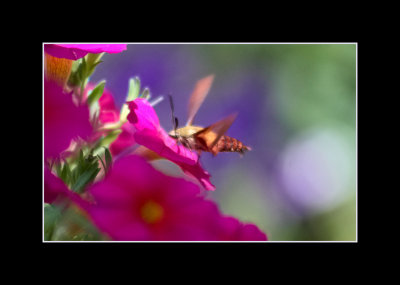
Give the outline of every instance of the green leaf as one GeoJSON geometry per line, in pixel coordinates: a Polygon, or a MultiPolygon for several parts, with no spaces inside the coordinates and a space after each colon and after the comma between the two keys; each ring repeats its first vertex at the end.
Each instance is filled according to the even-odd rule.
{"type": "Polygon", "coordinates": [[[89,53],[85,56],[86,60],[87,63],[89,67],[91,67],[100,63],[101,62],[100,60],[103,55],[104,55],[104,51],[103,53],[89,53]]]}
{"type": "Polygon", "coordinates": [[[134,77],[136,78],[131,78],[129,82],[129,87],[128,94],[121,108],[120,115],[120,121],[122,122],[126,122],[127,118],[127,114],[128,115],[130,111],[127,104],[125,102],[133,101],[134,100],[139,97],[140,89],[140,81],[139,77],[134,77]]]}
{"type": "Polygon", "coordinates": [[[103,146],[107,146],[111,144],[119,135],[122,131],[121,129],[117,129],[117,130],[112,131],[104,137],[101,141],[100,145],[103,146]]]}
{"type": "Polygon", "coordinates": [[[62,168],[61,163],[57,162],[55,162],[55,167],[57,176],[60,177],[62,172],[62,168]]]}
{"type": "Polygon", "coordinates": [[[93,172],[89,180],[90,183],[93,182],[99,172],[100,172],[101,168],[97,167],[93,172]]]}
{"type": "Polygon", "coordinates": [[[78,164],[83,164],[84,162],[83,150],[81,148],[79,152],[78,164]]]}
{"type": "Polygon", "coordinates": [[[93,73],[98,64],[102,63],[104,61],[100,61],[94,64],[88,68],[88,72],[87,76],[90,77],[93,73]]]}
{"type": "Polygon", "coordinates": [[[80,80],[79,70],[80,68],[81,60],[77,60],[73,62],[71,70],[71,73],[68,80],[68,85],[73,86],[79,86],[81,81],[80,80]]]}
{"type": "Polygon", "coordinates": [[[90,117],[93,122],[93,124],[94,126],[97,119],[98,121],[100,110],[100,106],[98,101],[94,101],[89,107],[89,111],[90,117]]]}
{"type": "Polygon", "coordinates": [[[93,104],[95,102],[97,102],[102,95],[104,90],[105,82],[105,80],[103,80],[93,89],[88,97],[87,102],[89,105],[89,106],[93,104]]]}
{"type": "Polygon", "coordinates": [[[88,154],[86,158],[86,164],[91,165],[96,163],[97,161],[97,160],[96,156],[91,155],[93,154],[88,154]]]}
{"type": "Polygon", "coordinates": [[[100,170],[97,165],[92,165],[92,166],[81,174],[74,185],[72,186],[72,190],[74,190],[76,192],[81,193],[82,191],[88,183],[92,182],[97,175],[100,170]]]}
{"type": "Polygon", "coordinates": [[[73,73],[77,72],[79,67],[81,63],[81,62],[80,60],[77,60],[73,61],[71,69],[71,73],[73,73]]]}
{"type": "Polygon", "coordinates": [[[67,185],[69,182],[69,178],[71,171],[69,167],[68,163],[65,162],[62,170],[59,176],[67,185]]]}
{"type": "Polygon", "coordinates": [[[100,59],[103,55],[105,53],[99,53],[95,54],[93,53],[89,53],[84,57],[85,61],[85,68],[86,66],[85,75],[85,79],[89,78],[93,73],[98,64],[100,64],[102,61],[100,59]]]}
{"type": "Polygon", "coordinates": [[[98,154],[97,156],[100,161],[101,161],[104,171],[106,171],[106,166],[102,159],[98,154]]]}
{"type": "Polygon", "coordinates": [[[111,168],[112,164],[112,157],[110,151],[109,152],[108,148],[105,148],[105,159],[106,163],[107,171],[111,168]]]}
{"type": "Polygon", "coordinates": [[[95,240],[95,238],[92,234],[86,233],[81,233],[72,237],[72,241],[90,241],[95,240]]]}
{"type": "Polygon", "coordinates": [[[52,240],[52,237],[57,224],[61,217],[61,213],[59,209],[56,207],[50,204],[45,204],[44,207],[44,240],[48,241],[52,240]]]}
{"type": "Polygon", "coordinates": [[[131,78],[129,82],[129,87],[128,94],[126,100],[127,101],[131,101],[135,99],[139,96],[140,88],[140,79],[137,77],[133,78],[131,78]]]}
{"type": "Polygon", "coordinates": [[[78,176],[77,167],[74,167],[76,168],[72,171],[71,172],[70,176],[70,180],[68,184],[66,185],[70,186],[75,184],[77,180],[78,176]]]}
{"type": "Polygon", "coordinates": [[[84,56],[81,60],[81,63],[78,68],[78,72],[79,78],[81,83],[84,82],[87,77],[87,66],[86,61],[84,56]]]}
{"type": "Polygon", "coordinates": [[[143,91],[140,97],[142,98],[146,98],[144,99],[149,100],[151,96],[150,95],[150,90],[146,87],[143,91]]]}
{"type": "Polygon", "coordinates": [[[130,112],[128,105],[125,102],[122,106],[120,113],[120,121],[124,123],[125,122],[127,121],[127,117],[130,112]]]}

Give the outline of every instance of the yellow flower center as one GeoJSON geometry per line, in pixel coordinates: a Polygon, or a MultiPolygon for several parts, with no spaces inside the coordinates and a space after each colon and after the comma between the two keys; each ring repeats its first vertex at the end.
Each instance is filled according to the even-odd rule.
{"type": "Polygon", "coordinates": [[[164,211],[160,204],[150,200],[151,201],[148,201],[141,207],[140,212],[142,219],[146,222],[150,224],[153,224],[161,220],[164,214],[164,211]]]}

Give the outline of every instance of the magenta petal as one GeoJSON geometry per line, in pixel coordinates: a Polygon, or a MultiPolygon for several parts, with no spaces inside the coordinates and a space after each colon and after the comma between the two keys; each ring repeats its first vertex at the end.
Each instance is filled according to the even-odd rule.
{"type": "Polygon", "coordinates": [[[45,52],[55,57],[68,59],[72,60],[76,60],[83,57],[89,53],[100,53],[104,52],[111,53],[117,53],[121,52],[126,49],[127,45],[125,44],[45,44],[44,46],[45,52]]]}
{"type": "Polygon", "coordinates": [[[106,233],[115,240],[217,240],[216,230],[220,215],[216,204],[201,197],[199,186],[180,178],[170,177],[156,170],[141,157],[130,155],[116,161],[106,178],[91,186],[89,192],[94,200],[87,212],[93,221],[102,232],[106,233]],[[142,215],[143,206],[150,201],[155,202],[162,208],[161,219],[154,223],[148,221],[142,215]]]}
{"type": "Polygon", "coordinates": [[[70,145],[71,140],[78,137],[85,139],[89,137],[92,131],[92,127],[89,120],[89,111],[87,106],[77,106],[73,103],[71,94],[67,94],[62,91],[62,88],[53,82],[45,80],[44,85],[44,146],[45,158],[57,156],[70,145]]]}
{"type": "Polygon", "coordinates": [[[71,49],[77,49],[85,51],[92,53],[99,53],[103,52],[112,53],[118,53],[123,51],[127,49],[127,44],[58,44],[57,46],[66,48],[71,49]]]}
{"type": "Polygon", "coordinates": [[[260,230],[256,225],[252,224],[245,224],[242,228],[240,232],[240,237],[239,235],[240,240],[247,241],[266,241],[268,240],[267,235],[260,230]]]}
{"type": "Polygon", "coordinates": [[[68,188],[60,178],[56,176],[46,167],[44,170],[44,203],[51,203],[55,202],[59,198],[66,198],[73,202],[84,210],[87,210],[90,204],[85,200],[81,198],[78,194],[68,189],[68,188]]]}
{"type": "MultiPolygon", "coordinates": [[[[114,98],[112,94],[106,89],[104,89],[103,93],[98,102],[99,104],[99,120],[103,125],[109,123],[116,123],[120,121],[120,115],[115,105],[114,98]]],[[[127,122],[121,126],[122,132],[118,136],[110,145],[110,150],[113,156],[117,155],[136,143],[133,135],[135,130],[135,129],[131,123],[127,122]]],[[[95,141],[103,135],[107,135],[107,131],[99,131],[92,136],[91,141],[95,141]]],[[[86,94],[95,87],[89,83],[85,93],[86,94]]]]}
{"type": "Polygon", "coordinates": [[[112,111],[118,112],[115,105],[114,99],[111,93],[106,89],[104,89],[103,92],[102,96],[99,99],[99,103],[100,109],[107,110],[114,110],[112,111]]]}
{"type": "Polygon", "coordinates": [[[133,126],[128,122],[127,122],[121,126],[122,131],[117,138],[110,146],[110,150],[113,156],[117,155],[129,147],[133,146],[136,142],[134,136],[134,132],[135,130],[133,126]]]}
{"type": "Polygon", "coordinates": [[[75,49],[65,48],[59,45],[49,44],[45,44],[44,49],[45,52],[50,55],[59,58],[63,58],[71,60],[76,60],[81,58],[85,56],[88,52],[83,50],[77,49],[75,49]]]}
{"type": "Polygon", "coordinates": [[[89,191],[95,201],[88,209],[90,216],[99,229],[106,233],[114,240],[149,240],[148,230],[143,222],[140,222],[140,209],[137,209],[139,201],[143,194],[155,187],[157,187],[161,176],[147,163],[142,158],[134,156],[127,156],[116,161],[109,173],[104,180],[100,181],[92,186],[89,191]]]}
{"type": "Polygon", "coordinates": [[[137,142],[138,143],[145,146],[153,151],[159,155],[175,163],[183,163],[193,165],[197,162],[198,158],[197,154],[191,151],[185,147],[177,144],[175,140],[168,136],[168,135],[163,129],[155,130],[151,130],[146,129],[134,132],[134,137],[137,142]]]}
{"type": "Polygon", "coordinates": [[[106,89],[104,89],[103,94],[98,101],[100,109],[99,116],[99,120],[103,123],[114,123],[119,121],[119,112],[116,107],[115,104],[114,99],[111,93],[106,89]]]}
{"type": "Polygon", "coordinates": [[[131,112],[128,114],[127,118],[135,127],[137,131],[146,130],[152,130],[157,131],[160,129],[160,125],[158,117],[155,111],[152,106],[148,102],[148,101],[142,98],[138,98],[128,103],[128,106],[131,112]]]}
{"type": "Polygon", "coordinates": [[[132,123],[136,130],[134,136],[135,140],[140,144],[148,148],[163,157],[176,163],[184,163],[192,165],[196,164],[199,156],[182,145],[178,145],[176,141],[168,135],[166,131],[161,128],[157,115],[154,109],[145,99],[140,98],[130,102],[129,105],[130,112],[127,118],[130,123],[132,123]]]}
{"type": "Polygon", "coordinates": [[[200,162],[197,163],[193,165],[192,165],[181,163],[177,163],[184,172],[185,173],[197,179],[206,190],[213,191],[215,190],[215,186],[211,183],[210,178],[211,177],[209,173],[203,169],[203,168],[200,164],[200,162]]]}
{"type": "Polygon", "coordinates": [[[239,220],[233,217],[225,216],[220,219],[220,222],[218,228],[219,233],[219,237],[221,240],[240,241],[267,241],[267,235],[261,231],[256,225],[252,224],[244,224],[239,220]]]}
{"type": "Polygon", "coordinates": [[[197,179],[206,190],[215,190],[215,186],[210,181],[210,174],[203,169],[198,160],[198,155],[182,145],[178,144],[175,140],[168,135],[165,130],[160,127],[159,121],[156,112],[146,100],[142,99],[137,99],[130,102],[129,107],[131,111],[128,116],[128,120],[132,123],[136,130],[134,137],[136,142],[148,148],[163,157],[179,165],[186,174],[197,179]]]}
{"type": "Polygon", "coordinates": [[[99,115],[99,121],[105,124],[106,123],[114,123],[119,121],[119,115],[112,111],[101,111],[99,115]]]}
{"type": "Polygon", "coordinates": [[[222,240],[238,240],[239,229],[241,225],[239,220],[233,217],[225,216],[220,218],[217,230],[219,233],[219,238],[222,240]]]}
{"type": "Polygon", "coordinates": [[[199,241],[228,240],[232,241],[247,240],[251,241],[260,240],[266,240],[266,236],[253,224],[244,224],[235,218],[222,216],[218,208],[217,204],[204,198],[198,186],[183,179],[168,176],[156,170],[142,158],[131,154],[116,161],[105,179],[91,186],[89,192],[94,201],[86,209],[95,225],[114,240],[124,240],[181,241],[186,240],[199,241]],[[156,210],[157,220],[149,220],[147,216],[143,216],[143,206],[149,203],[158,205],[160,210],[156,210]]]}
{"type": "Polygon", "coordinates": [[[121,241],[142,241],[151,240],[150,236],[149,231],[142,223],[138,222],[135,218],[127,214],[127,209],[118,209],[99,207],[95,207],[90,211],[90,215],[99,229],[104,233],[106,233],[112,240],[121,241]]]}
{"type": "Polygon", "coordinates": [[[67,187],[61,179],[52,174],[50,170],[46,167],[44,170],[44,202],[47,203],[52,203],[55,201],[57,197],[66,195],[67,191],[69,191],[67,187]]]}

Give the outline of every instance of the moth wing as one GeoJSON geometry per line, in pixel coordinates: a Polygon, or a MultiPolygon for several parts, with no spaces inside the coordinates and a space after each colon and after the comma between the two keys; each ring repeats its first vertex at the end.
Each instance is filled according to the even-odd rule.
{"type": "Polygon", "coordinates": [[[210,89],[214,79],[214,75],[211,75],[199,80],[196,84],[194,89],[190,97],[188,107],[188,120],[186,125],[192,125],[195,116],[198,110],[202,104],[208,93],[210,89]]]}
{"type": "Polygon", "coordinates": [[[234,121],[238,113],[234,113],[223,119],[205,128],[198,132],[193,135],[196,139],[198,141],[205,144],[204,146],[207,150],[211,150],[219,140],[225,133],[227,131],[234,121]]]}

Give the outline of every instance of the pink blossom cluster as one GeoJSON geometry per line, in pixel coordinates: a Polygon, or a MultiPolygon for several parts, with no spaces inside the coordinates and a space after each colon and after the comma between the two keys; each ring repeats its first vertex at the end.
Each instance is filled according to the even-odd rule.
{"type": "MultiPolygon", "coordinates": [[[[236,218],[224,215],[215,202],[206,198],[203,193],[208,190],[215,190],[215,186],[210,182],[210,174],[201,167],[198,154],[179,144],[162,128],[155,110],[145,98],[137,98],[127,103],[130,111],[126,120],[120,124],[120,111],[116,109],[112,94],[106,88],[99,100],[98,124],[94,125],[90,117],[89,106],[85,103],[77,103],[72,92],[52,81],[44,80],[44,202],[56,204],[60,201],[67,201],[79,207],[104,236],[113,241],[264,241],[268,238],[256,225],[242,222],[236,218]],[[83,193],[79,194],[73,191],[56,175],[49,162],[67,156],[72,145],[79,146],[78,142],[92,142],[105,134],[106,126],[116,124],[121,132],[108,146],[114,158],[111,168],[87,187],[83,193]],[[156,158],[163,158],[175,163],[190,179],[169,176],[154,168],[150,160],[156,158]],[[144,152],[134,151],[135,146],[140,147],[144,152]]],[[[73,44],[61,45],[45,45],[44,51],[54,57],[76,60],[90,53],[106,52],[111,53],[121,52],[126,49],[126,45],[115,45],[73,44]]]]}

